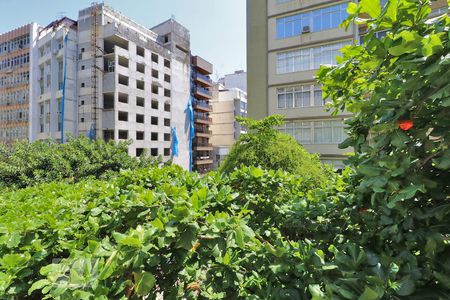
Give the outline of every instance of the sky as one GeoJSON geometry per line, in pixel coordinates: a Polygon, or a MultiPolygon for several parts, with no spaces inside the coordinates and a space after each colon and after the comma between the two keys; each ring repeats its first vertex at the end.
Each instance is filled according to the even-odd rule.
{"type": "MultiPolygon", "coordinates": [[[[214,67],[213,79],[217,79],[226,74],[232,73],[237,70],[246,70],[246,0],[240,0],[106,0],[104,2],[140,24],[150,28],[172,17],[190,30],[191,40],[191,49],[194,55],[198,55],[213,63],[214,67]]],[[[78,15],[78,11],[89,6],[93,2],[89,0],[0,0],[0,34],[34,21],[41,25],[46,25],[55,19],[63,15],[76,20],[78,15]]]]}

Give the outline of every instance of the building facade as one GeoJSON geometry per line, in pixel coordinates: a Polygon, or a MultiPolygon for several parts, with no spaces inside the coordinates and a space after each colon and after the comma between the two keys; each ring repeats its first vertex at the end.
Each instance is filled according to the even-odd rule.
{"type": "Polygon", "coordinates": [[[236,121],[236,117],[247,117],[247,94],[243,91],[237,88],[231,88],[229,89],[220,84],[216,84],[213,89],[213,98],[211,101],[212,108],[211,117],[212,121],[211,130],[212,134],[211,141],[213,148],[213,167],[217,168],[229,153],[230,149],[244,131],[240,124],[236,121]]]}
{"type": "MultiPolygon", "coordinates": [[[[358,43],[363,32],[357,25],[351,25],[347,31],[339,27],[340,23],[348,17],[346,9],[350,1],[308,0],[301,1],[291,0],[247,0],[247,24],[248,28],[247,43],[249,116],[258,119],[274,114],[285,115],[286,123],[280,130],[291,135],[310,152],[319,153],[322,160],[338,167],[342,166],[342,161],[352,149],[339,149],[338,145],[346,138],[343,121],[351,115],[343,112],[333,118],[324,105],[328,102],[322,99],[321,86],[315,81],[314,77],[321,64],[335,64],[343,46],[358,43]]],[[[447,7],[446,1],[433,2],[434,13],[441,7],[447,7]]]]}
{"type": "Polygon", "coordinates": [[[30,91],[32,101],[30,103],[30,135],[29,139],[32,141],[39,139],[52,139],[59,142],[62,139],[66,139],[68,135],[77,136],[77,95],[78,90],[76,85],[77,77],[77,22],[66,17],[48,24],[50,25],[40,29],[33,49],[36,54],[36,59],[30,67],[32,76],[36,79],[35,84],[30,91]],[[64,135],[60,135],[63,131],[64,135]]]}
{"type": "Polygon", "coordinates": [[[35,22],[21,27],[0,35],[0,143],[11,143],[17,140],[27,140],[30,133],[30,103],[31,99],[30,94],[34,87],[36,81],[36,77],[31,71],[31,67],[37,58],[36,54],[33,50],[36,42],[39,27],[35,22]]]}
{"type": "Polygon", "coordinates": [[[195,136],[193,142],[193,170],[203,173],[211,171],[213,164],[212,151],[213,153],[213,147],[210,141],[211,136],[210,127],[212,120],[210,116],[212,109],[210,102],[212,98],[212,91],[211,93],[212,82],[210,76],[213,72],[213,65],[209,62],[198,56],[192,56],[191,63],[191,92],[193,101],[192,102],[194,113],[194,128],[195,136]]]}

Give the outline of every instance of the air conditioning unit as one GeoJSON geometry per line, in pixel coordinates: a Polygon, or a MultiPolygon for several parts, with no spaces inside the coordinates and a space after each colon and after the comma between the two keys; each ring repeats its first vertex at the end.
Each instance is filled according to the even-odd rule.
{"type": "Polygon", "coordinates": [[[302,33],[310,33],[311,31],[311,30],[310,26],[303,26],[302,31],[302,33]]]}

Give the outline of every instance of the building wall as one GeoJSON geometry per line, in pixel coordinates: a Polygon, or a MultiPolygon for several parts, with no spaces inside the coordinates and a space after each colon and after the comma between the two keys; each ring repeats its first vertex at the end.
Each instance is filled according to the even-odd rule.
{"type": "Polygon", "coordinates": [[[268,13],[266,0],[247,0],[247,70],[248,76],[247,80],[248,86],[248,95],[249,117],[256,119],[261,119],[268,115],[268,93],[267,86],[268,66],[267,62],[268,38],[267,17],[268,13]]]}

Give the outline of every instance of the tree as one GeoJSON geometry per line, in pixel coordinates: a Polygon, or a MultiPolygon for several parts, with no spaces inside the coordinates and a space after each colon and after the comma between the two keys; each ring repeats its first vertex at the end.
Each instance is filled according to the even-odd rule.
{"type": "Polygon", "coordinates": [[[282,125],[284,117],[277,115],[273,115],[258,121],[247,118],[238,117],[237,120],[250,131],[242,135],[232,148],[229,154],[220,168],[223,173],[229,173],[237,167],[242,165],[249,166],[260,166],[265,169],[282,170],[312,179],[317,182],[325,181],[325,168],[321,163],[317,155],[310,154],[294,139],[290,136],[279,132],[276,128],[282,125]]]}

